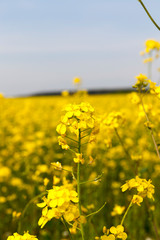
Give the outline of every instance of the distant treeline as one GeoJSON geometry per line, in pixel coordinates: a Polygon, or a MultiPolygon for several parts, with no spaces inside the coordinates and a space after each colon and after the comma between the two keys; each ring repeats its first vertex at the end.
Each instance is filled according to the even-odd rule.
{"type": "MultiPolygon", "coordinates": [[[[115,89],[95,89],[81,90],[83,91],[87,91],[87,93],[91,95],[102,94],[123,93],[129,93],[135,91],[133,88],[119,88],[115,89]]],[[[46,92],[40,92],[31,94],[28,96],[48,96],[61,95],[63,91],[48,91],[46,92]]],[[[66,90],[68,91],[71,96],[73,94],[77,91],[71,90],[66,90]]]]}

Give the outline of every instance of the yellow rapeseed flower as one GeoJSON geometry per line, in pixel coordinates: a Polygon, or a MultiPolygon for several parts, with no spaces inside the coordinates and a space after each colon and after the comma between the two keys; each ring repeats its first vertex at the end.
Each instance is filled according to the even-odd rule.
{"type": "Polygon", "coordinates": [[[38,238],[36,236],[32,235],[31,235],[27,232],[22,235],[18,234],[19,233],[14,233],[13,235],[8,237],[7,240],[38,240],[38,238]]]}
{"type": "Polygon", "coordinates": [[[156,50],[159,51],[160,49],[160,42],[156,41],[153,39],[148,39],[150,40],[146,40],[145,45],[146,49],[145,47],[145,52],[148,53],[152,51],[152,50],[156,50]]]}
{"type": "Polygon", "coordinates": [[[82,78],[76,77],[73,79],[73,84],[80,84],[82,82],[81,79],[82,78]]]}
{"type": "Polygon", "coordinates": [[[125,119],[122,113],[120,112],[111,112],[105,119],[103,123],[107,126],[111,128],[115,129],[124,124],[125,119]]]}
{"type": "Polygon", "coordinates": [[[67,222],[76,221],[79,217],[79,211],[77,203],[78,203],[78,193],[72,189],[71,185],[65,186],[54,186],[53,189],[48,190],[48,194],[47,197],[43,197],[43,202],[37,204],[38,207],[43,208],[42,211],[42,215],[38,222],[42,229],[43,228],[45,224],[53,218],[55,218],[59,219],[63,216],[67,222]]]}
{"type": "Polygon", "coordinates": [[[64,98],[65,97],[69,96],[69,92],[66,90],[65,90],[61,92],[61,94],[64,98]]]}
{"type": "Polygon", "coordinates": [[[144,63],[152,62],[153,60],[153,58],[151,57],[149,58],[147,58],[143,60],[143,64],[144,63]]]}
{"type": "Polygon", "coordinates": [[[149,80],[147,76],[143,74],[140,73],[139,75],[135,77],[137,79],[137,83],[136,81],[135,85],[133,85],[133,88],[136,88],[138,90],[144,90],[145,88],[145,86],[146,88],[148,84],[148,80],[149,80]]]}
{"type": "Polygon", "coordinates": [[[122,225],[118,225],[117,227],[112,226],[111,228],[107,230],[107,231],[103,236],[102,235],[100,239],[103,240],[114,240],[118,238],[124,240],[128,239],[127,238],[127,235],[124,231],[124,227],[122,225]]]}
{"type": "Polygon", "coordinates": [[[125,207],[123,206],[115,205],[115,206],[112,212],[111,211],[111,216],[121,215],[124,211],[125,207]]]}
{"type": "Polygon", "coordinates": [[[142,197],[138,195],[134,195],[132,201],[132,203],[137,204],[139,207],[140,205],[143,201],[143,198],[142,197]]]}
{"type": "Polygon", "coordinates": [[[75,163],[77,163],[81,162],[83,165],[84,161],[84,158],[82,157],[82,153],[76,153],[76,158],[73,159],[75,163]]]}
{"type": "Polygon", "coordinates": [[[116,236],[114,237],[121,238],[123,240],[125,240],[127,237],[127,235],[124,231],[124,227],[122,225],[118,225],[117,227],[112,226],[110,229],[110,232],[116,236]]]}
{"type": "Polygon", "coordinates": [[[122,192],[126,191],[127,189],[131,190],[129,189],[136,188],[137,190],[137,195],[143,198],[147,197],[153,200],[154,200],[153,193],[154,195],[155,189],[154,191],[154,187],[151,183],[153,182],[150,180],[142,179],[137,176],[136,177],[127,181],[126,182],[121,188],[122,188],[122,192]]]}

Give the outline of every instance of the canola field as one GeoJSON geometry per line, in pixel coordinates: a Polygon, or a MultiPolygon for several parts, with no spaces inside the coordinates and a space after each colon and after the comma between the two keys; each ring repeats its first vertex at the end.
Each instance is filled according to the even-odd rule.
{"type": "MultiPolygon", "coordinates": [[[[134,92],[121,94],[94,95],[90,96],[86,91],[78,90],[73,96],[64,91],[62,96],[17,98],[5,98],[0,94],[0,233],[0,239],[5,240],[109,240],[121,239],[136,240],[160,240],[160,123],[159,119],[160,111],[160,88],[144,74],[139,74],[135,79],[134,92]]],[[[79,84],[80,80],[76,77],[75,84],[79,84]]]]}
{"type": "MultiPolygon", "coordinates": [[[[0,234],[4,240],[15,231],[21,234],[27,231],[41,240],[62,239],[69,239],[70,237],[63,223],[62,217],[67,212],[65,221],[69,228],[73,239],[81,239],[80,225],[83,225],[85,239],[97,239],[106,232],[104,225],[107,229],[119,225],[133,196],[140,196],[131,207],[124,221],[125,232],[129,239],[156,239],[159,230],[160,216],[160,193],[159,189],[160,175],[160,161],[155,148],[150,130],[152,130],[158,146],[160,135],[160,124],[157,117],[160,113],[159,99],[148,94],[143,99],[146,112],[154,126],[152,128],[148,127],[145,114],[142,106],[136,93],[128,94],[113,94],[97,96],[78,95],[65,97],[61,96],[9,99],[1,98],[1,123],[0,134],[1,138],[0,147],[1,151],[0,158],[0,181],[1,185],[0,208],[1,217],[0,226],[0,234]],[[81,127],[82,131],[81,148],[82,155],[77,155],[77,127],[73,128],[68,135],[62,127],[60,121],[63,121],[64,109],[66,104],[71,112],[70,107],[80,105],[85,113],[89,114],[88,120],[93,119],[88,127],[83,120],[81,127]],[[53,202],[53,208],[58,208],[54,216],[45,216],[43,201],[47,203],[47,194],[49,189],[55,189],[55,198],[63,198],[64,202],[60,202],[58,207],[53,202]],[[63,204],[67,205],[69,196],[73,207],[77,206],[77,164],[80,165],[81,199],[81,220],[79,216],[78,208],[72,209],[73,213],[66,209],[59,209],[63,204]],[[125,182],[132,179],[133,185],[124,186],[125,182]],[[124,193],[122,187],[127,189],[124,193]],[[39,208],[37,204],[43,203],[39,208]],[[134,180],[138,176],[140,180],[134,180]],[[155,194],[152,184],[155,186],[155,194]],[[141,189],[143,193],[141,198],[141,189]],[[70,196],[69,191],[72,191],[70,196]]],[[[121,230],[122,239],[126,239],[122,228],[121,230]]],[[[102,239],[115,239],[102,237],[102,239]]],[[[52,203],[48,208],[52,209],[52,203]]]]}

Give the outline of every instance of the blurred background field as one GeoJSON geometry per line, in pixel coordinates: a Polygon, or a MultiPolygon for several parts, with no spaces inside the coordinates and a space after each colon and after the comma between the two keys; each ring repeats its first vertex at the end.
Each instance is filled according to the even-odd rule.
{"type": "MultiPolygon", "coordinates": [[[[104,225],[108,227],[119,224],[123,210],[116,214],[112,213],[116,204],[120,206],[127,206],[130,199],[130,194],[122,193],[120,187],[128,180],[135,176],[139,172],[141,178],[152,179],[155,186],[155,201],[150,204],[146,199],[141,207],[135,206],[131,210],[127,217],[125,225],[128,239],[146,239],[148,236],[154,239],[154,219],[160,223],[159,211],[160,209],[159,200],[160,194],[159,190],[160,170],[159,160],[156,154],[151,138],[149,130],[144,126],[145,119],[145,115],[141,106],[137,104],[137,96],[135,92],[127,94],[114,94],[89,96],[86,92],[69,96],[38,97],[22,98],[1,98],[0,101],[1,112],[0,119],[1,126],[0,131],[0,169],[0,182],[1,186],[0,191],[0,212],[2,221],[0,221],[0,234],[3,240],[16,231],[21,219],[21,233],[27,230],[38,236],[38,240],[69,239],[62,223],[58,220],[54,219],[47,223],[44,229],[36,225],[41,214],[41,210],[35,204],[41,200],[39,198],[30,203],[22,219],[21,215],[29,201],[54,185],[60,185],[67,181],[73,182],[71,174],[64,171],[56,171],[50,163],[60,161],[66,169],[70,169],[73,162],[74,154],[60,148],[57,139],[56,127],[60,120],[62,114],[62,110],[66,104],[82,101],[89,102],[95,109],[95,113],[100,123],[100,131],[97,137],[96,143],[84,145],[82,151],[84,153],[85,163],[82,167],[81,174],[83,179],[93,179],[101,175],[100,179],[94,182],[85,184],[82,188],[82,210],[84,215],[97,210],[106,202],[106,206],[96,215],[92,216],[90,220],[86,223],[85,228],[87,239],[94,239],[94,237],[102,235],[102,229],[104,225]],[[114,131],[107,129],[103,122],[110,112],[121,112],[123,120],[118,129],[119,134],[124,143],[127,150],[132,158],[130,161],[114,131]]],[[[146,95],[145,98],[146,109],[154,125],[156,137],[157,141],[160,136],[160,126],[157,117],[160,113],[159,100],[150,95],[146,95]]]]}

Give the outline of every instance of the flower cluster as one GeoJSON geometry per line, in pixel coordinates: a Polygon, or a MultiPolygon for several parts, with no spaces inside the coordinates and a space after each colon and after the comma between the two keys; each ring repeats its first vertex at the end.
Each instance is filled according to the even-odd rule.
{"type": "Polygon", "coordinates": [[[149,80],[147,76],[143,74],[140,74],[134,78],[138,79],[137,80],[136,84],[132,86],[134,87],[132,88],[136,88],[138,90],[145,90],[145,89],[148,85],[149,81],[148,83],[149,80]]]}
{"type": "Polygon", "coordinates": [[[36,236],[32,235],[31,235],[27,232],[22,235],[18,234],[19,233],[14,233],[13,235],[8,237],[7,240],[38,240],[38,238],[36,236]]]}
{"type": "Polygon", "coordinates": [[[156,83],[151,81],[152,80],[149,80],[150,88],[150,93],[157,96],[159,99],[160,97],[160,86],[156,86],[156,83]]]}
{"type": "Polygon", "coordinates": [[[142,179],[137,176],[136,177],[127,181],[126,182],[125,184],[121,186],[122,190],[122,192],[126,191],[128,188],[129,190],[133,188],[137,190],[137,195],[134,195],[132,201],[132,203],[135,203],[140,206],[140,203],[143,202],[143,198],[148,197],[150,199],[154,200],[153,193],[154,195],[155,189],[154,191],[154,187],[151,183],[153,182],[150,180],[142,179]]]}
{"type": "Polygon", "coordinates": [[[83,165],[84,161],[84,158],[82,157],[82,153],[76,153],[76,158],[73,159],[75,163],[77,163],[81,162],[83,165]]]}
{"type": "Polygon", "coordinates": [[[104,121],[103,123],[107,126],[111,128],[116,129],[124,123],[125,119],[122,113],[120,112],[111,112],[104,121]]]}
{"type": "Polygon", "coordinates": [[[160,42],[156,41],[152,39],[148,39],[150,40],[146,40],[145,45],[145,52],[148,53],[152,51],[153,50],[158,50],[156,51],[160,50],[160,42]]]}
{"type": "Polygon", "coordinates": [[[111,216],[113,216],[120,215],[124,212],[125,208],[124,206],[115,205],[115,206],[112,212],[111,211],[111,216]]]}
{"type": "Polygon", "coordinates": [[[81,84],[82,81],[81,78],[77,77],[76,76],[73,80],[73,84],[78,85],[76,84],[81,84]]]}
{"type": "MultiPolygon", "coordinates": [[[[99,130],[97,122],[94,115],[94,109],[89,103],[83,102],[79,104],[71,104],[67,105],[64,109],[65,113],[61,118],[61,123],[57,126],[56,130],[60,135],[58,138],[59,145],[64,149],[67,150],[71,148],[70,143],[71,140],[73,144],[77,143],[78,146],[78,141],[82,141],[80,140],[83,139],[87,136],[89,136],[89,138],[88,142],[90,143],[95,141],[95,136],[98,132],[99,130]],[[77,137],[74,139],[75,135],[77,137]]],[[[81,152],[75,153],[76,155],[75,159],[74,157],[74,162],[79,163],[79,162],[84,163],[84,160],[81,152]]]]}
{"type": "Polygon", "coordinates": [[[143,60],[143,64],[144,63],[152,62],[153,60],[153,58],[151,57],[149,58],[147,58],[143,60]]]}
{"type": "Polygon", "coordinates": [[[57,127],[57,131],[61,136],[65,136],[67,129],[72,133],[76,134],[78,137],[79,129],[84,130],[88,128],[93,129],[95,126],[95,119],[93,113],[94,113],[94,109],[89,103],[83,102],[80,104],[70,104],[65,107],[64,110],[66,112],[64,116],[61,118],[61,122],[57,127]]]}
{"type": "Polygon", "coordinates": [[[159,57],[159,53],[158,53],[160,49],[160,42],[156,41],[152,39],[150,39],[145,42],[145,47],[144,51],[141,51],[140,54],[142,56],[146,56],[146,57],[143,61],[143,63],[147,63],[149,64],[159,57]],[[152,53],[154,52],[154,57],[152,53]]]}
{"type": "Polygon", "coordinates": [[[61,163],[57,162],[52,162],[54,163],[51,163],[55,170],[62,170],[62,166],[61,163]]]}
{"type": "Polygon", "coordinates": [[[67,222],[75,221],[79,216],[79,212],[78,207],[76,203],[78,203],[78,196],[77,192],[73,190],[71,185],[69,184],[65,186],[54,186],[53,189],[48,190],[48,194],[47,197],[43,197],[43,202],[37,204],[38,207],[43,208],[41,217],[39,220],[38,224],[43,228],[45,224],[53,218],[55,218],[59,219],[63,216],[67,222]]]}
{"type": "Polygon", "coordinates": [[[127,239],[127,235],[124,231],[124,227],[122,225],[118,225],[117,227],[112,226],[110,229],[106,230],[106,234],[105,232],[103,236],[102,235],[100,239],[103,240],[115,240],[117,238],[124,240],[127,239]]]}

